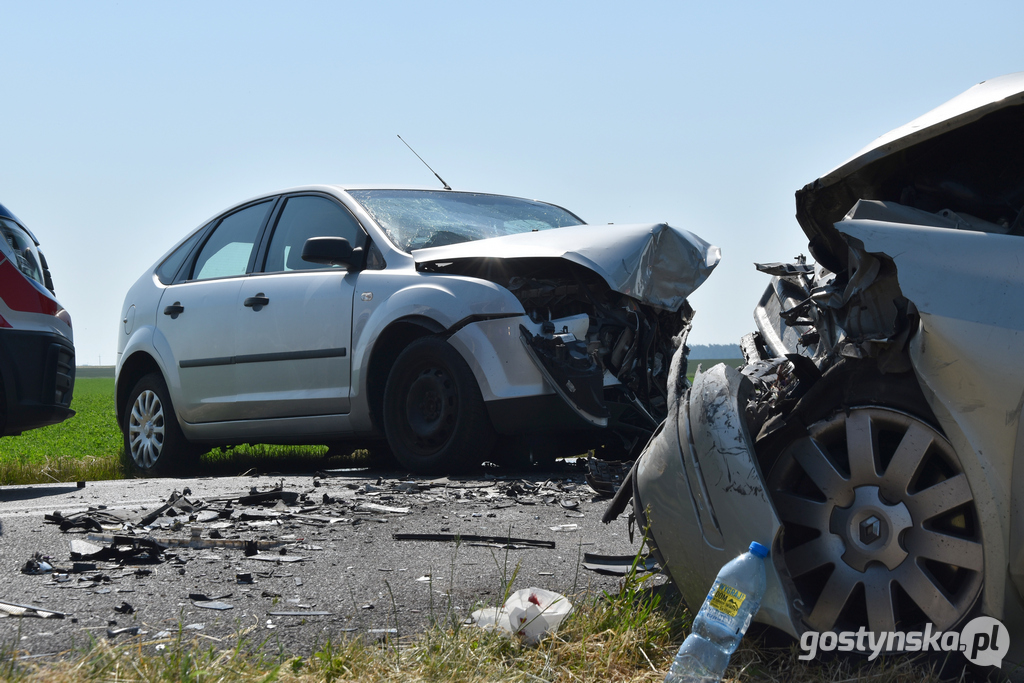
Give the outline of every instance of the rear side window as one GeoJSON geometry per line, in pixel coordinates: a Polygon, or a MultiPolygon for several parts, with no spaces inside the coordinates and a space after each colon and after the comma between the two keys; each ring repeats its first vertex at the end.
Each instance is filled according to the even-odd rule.
{"type": "Polygon", "coordinates": [[[222,219],[198,254],[193,270],[193,280],[201,280],[237,276],[246,274],[249,261],[255,248],[258,234],[272,202],[266,201],[245,208],[235,212],[222,219]]]}
{"type": "Polygon", "coordinates": [[[162,284],[167,285],[171,284],[174,280],[175,276],[185,260],[202,236],[205,230],[198,230],[196,233],[171,253],[155,271],[158,278],[162,284]]]}
{"type": "Polygon", "coordinates": [[[277,222],[269,247],[264,272],[274,272],[317,269],[326,267],[319,264],[302,261],[301,256],[304,243],[311,237],[329,236],[346,238],[354,248],[362,246],[363,232],[355,219],[347,210],[327,198],[314,196],[297,196],[288,199],[277,222]]]}
{"type": "Polygon", "coordinates": [[[46,286],[43,264],[34,242],[25,230],[12,221],[0,219],[0,231],[6,244],[3,253],[8,257],[21,273],[44,286],[46,286]]]}

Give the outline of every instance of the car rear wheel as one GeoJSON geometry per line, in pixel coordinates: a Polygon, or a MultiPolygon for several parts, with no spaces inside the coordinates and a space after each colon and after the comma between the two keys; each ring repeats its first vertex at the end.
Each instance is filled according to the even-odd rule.
{"type": "Polygon", "coordinates": [[[185,438],[180,429],[164,380],[159,374],[151,373],[141,378],[130,393],[124,416],[123,434],[124,438],[124,451],[136,473],[145,476],[163,476],[173,473],[180,474],[195,465],[197,452],[185,438]]]}
{"type": "Polygon", "coordinates": [[[389,374],[384,393],[384,426],[392,453],[400,465],[414,472],[433,473],[462,470],[485,459],[493,447],[496,437],[475,379],[469,367],[456,350],[442,338],[430,336],[413,341],[397,358],[389,374]]]}
{"type": "Polygon", "coordinates": [[[805,435],[784,446],[771,470],[767,485],[786,530],[782,543],[783,559],[799,592],[806,626],[811,631],[857,631],[861,626],[874,633],[920,630],[930,621],[935,631],[946,631],[969,616],[982,590],[984,557],[979,517],[967,477],[951,444],[934,426],[912,414],[886,407],[867,405],[846,408],[809,426],[805,435]]]}

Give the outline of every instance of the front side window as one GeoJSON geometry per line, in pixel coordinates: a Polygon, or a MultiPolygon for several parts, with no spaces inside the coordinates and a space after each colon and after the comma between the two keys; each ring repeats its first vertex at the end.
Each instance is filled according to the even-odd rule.
{"type": "Polygon", "coordinates": [[[515,234],[584,224],[579,218],[562,208],[541,202],[505,196],[447,191],[413,190],[350,190],[349,194],[362,205],[399,249],[408,252],[418,249],[515,234]]]}
{"type": "Polygon", "coordinates": [[[242,209],[222,219],[200,251],[194,265],[192,280],[200,280],[237,276],[245,274],[256,243],[260,228],[272,204],[270,200],[242,209]]]}
{"type": "Polygon", "coordinates": [[[2,252],[8,257],[21,273],[44,286],[46,285],[41,257],[32,239],[25,230],[12,221],[0,218],[0,233],[3,237],[5,243],[2,252]]]}
{"type": "Polygon", "coordinates": [[[319,264],[303,261],[301,257],[303,246],[308,238],[326,236],[346,238],[354,249],[363,245],[363,231],[348,211],[327,198],[314,196],[289,197],[282,211],[269,246],[264,272],[274,272],[317,269],[326,267],[319,264]]]}

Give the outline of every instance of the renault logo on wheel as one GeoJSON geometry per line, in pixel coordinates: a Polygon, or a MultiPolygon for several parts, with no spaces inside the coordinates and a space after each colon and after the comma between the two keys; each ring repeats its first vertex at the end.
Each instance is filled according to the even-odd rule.
{"type": "Polygon", "coordinates": [[[860,522],[860,539],[863,544],[868,545],[881,538],[881,521],[877,516],[873,515],[860,522]]]}

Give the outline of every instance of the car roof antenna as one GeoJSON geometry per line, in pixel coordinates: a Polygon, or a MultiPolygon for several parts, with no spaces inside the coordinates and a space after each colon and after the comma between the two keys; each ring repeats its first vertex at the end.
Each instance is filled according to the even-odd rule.
{"type": "Polygon", "coordinates": [[[441,178],[439,174],[432,169],[423,158],[418,155],[412,147],[403,139],[398,134],[398,137],[412,152],[438,179],[442,184],[445,189],[449,191],[453,189],[441,178]]]}

